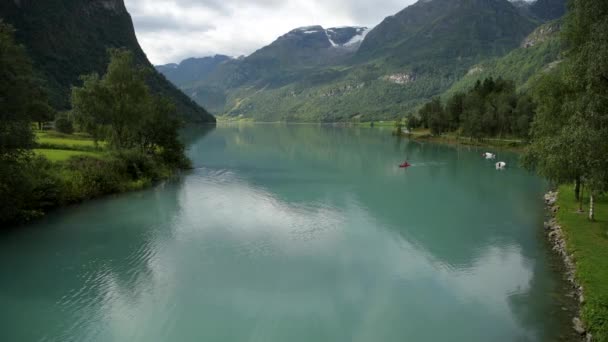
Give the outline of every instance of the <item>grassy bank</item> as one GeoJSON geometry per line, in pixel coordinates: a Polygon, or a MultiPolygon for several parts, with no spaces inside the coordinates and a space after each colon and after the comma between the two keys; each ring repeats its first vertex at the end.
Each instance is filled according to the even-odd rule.
{"type": "Polygon", "coordinates": [[[91,137],[85,134],[65,134],[52,131],[35,131],[37,148],[33,150],[36,155],[42,156],[53,162],[59,162],[66,161],[73,157],[80,156],[85,156],[89,157],[102,158],[106,155],[105,142],[98,142],[96,145],[91,137]]]}
{"type": "Polygon", "coordinates": [[[34,153],[44,157],[50,161],[55,162],[59,162],[66,161],[73,157],[81,156],[85,156],[99,158],[103,158],[104,154],[101,152],[94,152],[74,150],[52,149],[34,149],[34,153]]]}
{"type": "Polygon", "coordinates": [[[7,223],[14,224],[26,222],[39,217],[54,208],[106,195],[141,189],[171,176],[177,169],[187,167],[187,162],[168,157],[161,152],[152,154],[144,153],[137,149],[127,150],[112,150],[105,143],[95,144],[91,138],[83,134],[62,134],[50,131],[36,132],[38,146],[34,149],[32,158],[21,164],[19,173],[10,171],[16,181],[21,187],[9,196],[14,199],[1,208],[2,217],[8,217],[7,223]]]}
{"type": "Polygon", "coordinates": [[[474,139],[454,134],[444,134],[437,136],[432,135],[428,129],[424,130],[414,130],[411,134],[404,135],[404,136],[417,141],[426,141],[454,145],[488,147],[518,151],[521,151],[526,145],[524,141],[519,139],[504,139],[496,138],[474,139]]]}
{"type": "MultiPolygon", "coordinates": [[[[560,187],[558,203],[560,209],[557,214],[558,221],[562,227],[566,238],[568,251],[573,255],[576,266],[576,276],[584,291],[585,302],[582,306],[582,316],[587,328],[592,334],[595,341],[608,341],[608,211],[608,199],[604,197],[597,200],[596,207],[596,221],[592,222],[587,219],[586,213],[578,213],[578,204],[575,200],[572,187],[567,186],[560,187]]],[[[584,198],[585,203],[588,203],[588,198],[584,198]]]]}

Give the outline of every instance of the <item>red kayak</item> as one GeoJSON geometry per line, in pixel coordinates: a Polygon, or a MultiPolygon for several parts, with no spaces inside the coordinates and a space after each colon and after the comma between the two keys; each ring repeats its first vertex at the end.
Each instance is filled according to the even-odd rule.
{"type": "Polygon", "coordinates": [[[410,164],[406,161],[398,166],[401,168],[407,168],[411,166],[411,164],[410,164]]]}

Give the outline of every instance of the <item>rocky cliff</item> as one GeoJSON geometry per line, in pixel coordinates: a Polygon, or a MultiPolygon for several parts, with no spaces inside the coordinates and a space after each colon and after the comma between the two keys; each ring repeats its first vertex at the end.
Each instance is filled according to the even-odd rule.
{"type": "MultiPolygon", "coordinates": [[[[122,0],[2,0],[0,4],[0,18],[15,27],[17,40],[24,45],[33,61],[37,73],[45,80],[53,106],[61,109],[68,108],[70,89],[73,85],[79,85],[79,76],[94,72],[103,73],[108,63],[107,48],[126,48],[134,52],[138,64],[154,70],[137,41],[131,18],[122,0]]],[[[207,111],[195,103],[158,73],[153,71],[149,74],[147,82],[154,92],[171,98],[176,105],[178,112],[185,121],[196,122],[214,122],[215,120],[207,111]]]]}

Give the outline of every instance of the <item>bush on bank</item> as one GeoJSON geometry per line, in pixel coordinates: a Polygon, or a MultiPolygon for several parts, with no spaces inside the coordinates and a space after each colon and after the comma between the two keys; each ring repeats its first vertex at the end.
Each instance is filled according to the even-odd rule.
{"type": "Polygon", "coordinates": [[[53,163],[42,157],[32,157],[29,161],[24,161],[14,170],[21,170],[15,176],[14,183],[20,185],[12,187],[8,186],[0,189],[0,222],[11,223],[23,223],[39,217],[50,209],[110,194],[140,189],[171,176],[175,170],[186,166],[166,162],[160,155],[148,155],[135,150],[118,151],[101,158],[86,156],[76,156],[64,162],[53,163]]]}

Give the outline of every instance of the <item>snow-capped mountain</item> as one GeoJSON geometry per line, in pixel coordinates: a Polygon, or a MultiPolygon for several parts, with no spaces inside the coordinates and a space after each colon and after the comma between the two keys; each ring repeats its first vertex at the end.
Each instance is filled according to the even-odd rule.
{"type": "Polygon", "coordinates": [[[295,29],[278,39],[277,41],[281,40],[296,39],[304,37],[305,38],[315,39],[319,41],[323,47],[334,47],[354,49],[358,48],[370,29],[366,27],[354,27],[350,26],[329,28],[325,29],[321,26],[308,26],[295,29]],[[306,37],[307,34],[311,37],[306,37]]]}

